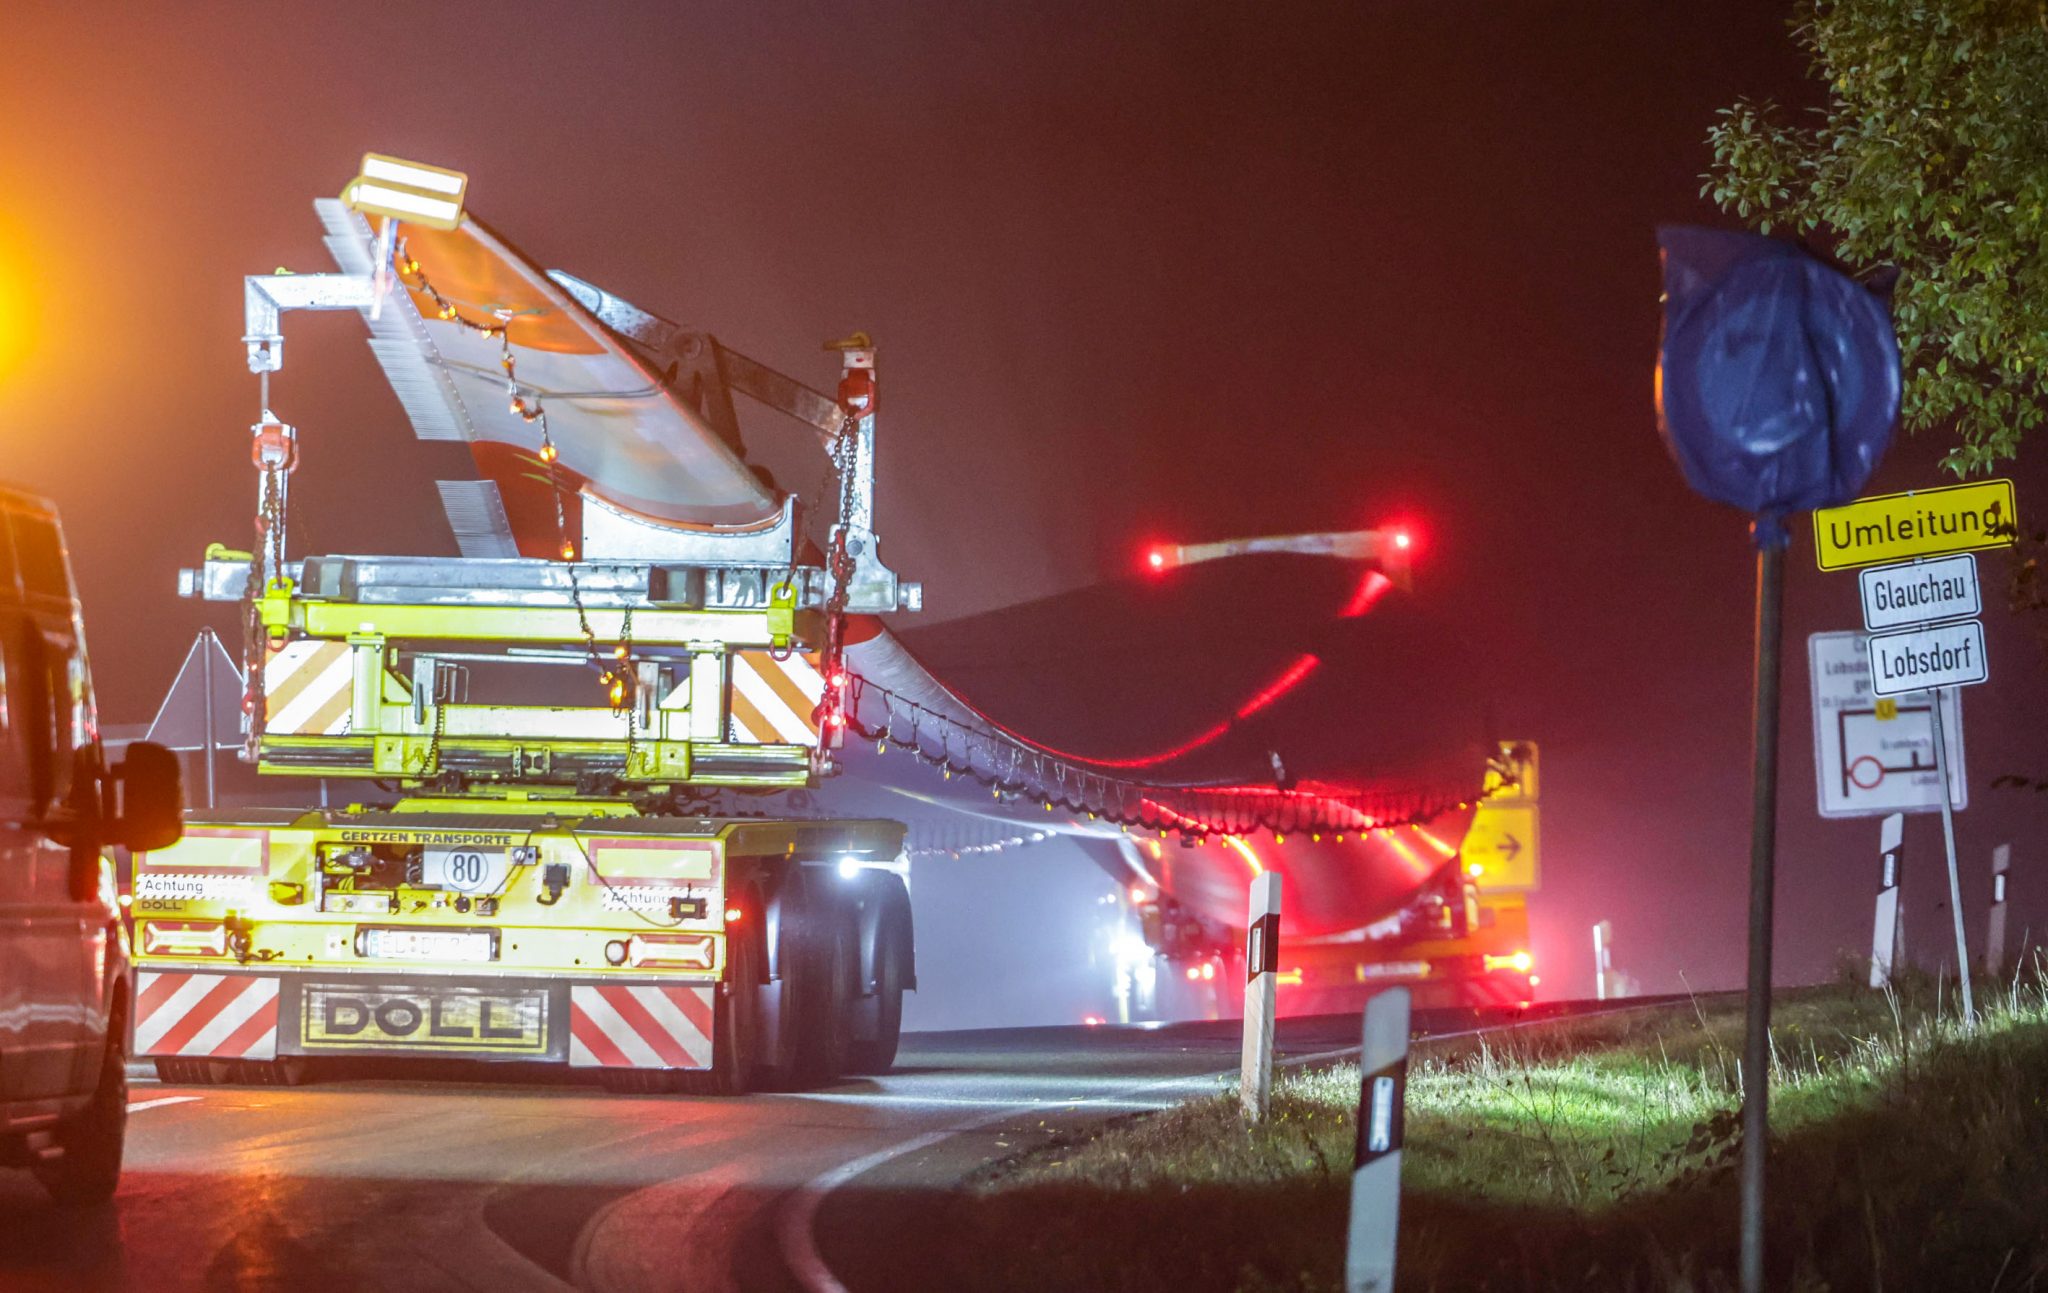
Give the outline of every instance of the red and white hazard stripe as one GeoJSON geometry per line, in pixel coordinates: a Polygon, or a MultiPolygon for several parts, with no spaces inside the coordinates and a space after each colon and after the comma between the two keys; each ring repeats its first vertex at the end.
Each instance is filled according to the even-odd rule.
{"type": "Polygon", "coordinates": [[[350,648],[346,643],[305,639],[288,642],[270,652],[264,666],[265,729],[272,734],[339,735],[347,733],[351,716],[353,674],[350,648]]]}
{"type": "Polygon", "coordinates": [[[713,986],[605,984],[570,987],[570,1063],[572,1067],[671,1069],[705,1069],[712,1063],[713,986]]]}
{"type": "Polygon", "coordinates": [[[823,695],[824,683],[814,657],[795,652],[780,660],[766,650],[750,650],[735,652],[731,658],[730,709],[734,740],[744,743],[817,745],[818,727],[812,716],[823,695]]]}
{"type": "Polygon", "coordinates": [[[276,1054],[279,979],[272,977],[142,970],[137,974],[135,1053],[140,1056],[202,1056],[218,1058],[272,1059],[276,1054]]]}

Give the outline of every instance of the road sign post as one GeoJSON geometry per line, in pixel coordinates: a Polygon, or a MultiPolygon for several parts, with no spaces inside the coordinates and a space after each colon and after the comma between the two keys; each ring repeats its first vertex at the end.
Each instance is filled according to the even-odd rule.
{"type": "Polygon", "coordinates": [[[1768,1135],[1768,1085],[1769,1081],[1777,764],[1784,549],[1781,545],[1759,546],[1753,693],[1752,823],[1741,1172],[1741,1282],[1744,1293],[1761,1293],[1763,1286],[1765,1175],[1768,1135]]]}
{"type": "Polygon", "coordinates": [[[1603,920],[1593,926],[1593,938],[1596,999],[1603,1001],[1608,999],[1610,987],[1609,978],[1611,967],[1612,935],[1611,921],[1603,920]]]}
{"type": "Polygon", "coordinates": [[[1900,888],[1904,815],[1895,813],[1883,818],[1880,828],[1881,873],[1875,911],[1869,984],[1874,988],[1883,988],[1890,983],[1901,949],[1901,925],[1900,888]]]}
{"type": "Polygon", "coordinates": [[[1256,877],[1251,884],[1247,926],[1246,985],[1240,1093],[1243,1112],[1248,1122],[1264,1122],[1270,1106],[1281,906],[1281,877],[1270,870],[1256,877]]]}
{"type": "MultiPolygon", "coordinates": [[[[1982,609],[1974,559],[1954,558],[1936,562],[1916,561],[1864,571],[1860,577],[1865,625],[1873,630],[1906,622],[1912,627],[1874,634],[1867,641],[1872,693],[1881,698],[1931,688],[1934,699],[1930,715],[1964,1025],[1973,1031],[1976,1021],[1954,831],[1954,810],[1943,708],[1943,691],[1988,680],[1983,627],[1977,619],[1951,617],[1976,614],[1982,609]]],[[[1963,546],[1986,546],[2007,541],[1997,528],[2011,524],[2011,483],[2004,482],[2004,494],[1975,514],[1982,542],[1963,546]]],[[[1947,526],[1933,542],[1954,544],[1955,528],[1947,526]]],[[[1844,522],[1836,521],[1830,533],[1842,534],[1844,522]]],[[[1909,536],[1898,544],[1927,543],[1909,536]]],[[[1818,542],[1824,519],[1815,517],[1818,542]]],[[[1925,510],[1925,517],[1939,518],[1939,510],[1925,510]]],[[[1894,500],[1886,504],[1895,513],[1899,508],[1894,500]]],[[[1961,537],[1970,537],[1970,527],[1964,526],[1961,537]]]]}
{"type": "Polygon", "coordinates": [[[2011,847],[2008,843],[1997,845],[1992,854],[1992,896],[1985,953],[1987,973],[2000,977],[2004,971],[2007,901],[2007,886],[2011,847]]]}
{"type": "Polygon", "coordinates": [[[1395,1278],[1411,995],[1406,987],[1394,987],[1373,996],[1365,1007],[1361,1056],[1361,1085],[1345,1268],[1345,1293],[1392,1293],[1395,1278]]]}
{"type": "MultiPolygon", "coordinates": [[[[1946,856],[1948,881],[1965,1030],[1973,1032],[1976,1022],[1971,981],[1971,971],[1961,901],[1952,806],[1945,792],[1940,806],[1946,856]]],[[[1936,703],[1934,707],[1933,730],[1938,777],[1945,791],[1948,783],[1946,748],[1940,714],[1940,689],[1936,689],[1936,703]]]]}
{"type": "MultiPolygon", "coordinates": [[[[1891,438],[1899,407],[1899,351],[1887,309],[1868,289],[1786,243],[1722,231],[1668,226],[1660,229],[1664,322],[1654,386],[1660,434],[1689,485],[1707,498],[1738,507],[1752,516],[1751,540],[1758,553],[1750,909],[1742,1168],[1740,1286],[1744,1293],[1762,1293],[1764,1285],[1764,1195],[1779,692],[1785,517],[1851,500],[1876,468],[1891,438]]],[[[1862,543],[1864,533],[1851,527],[1849,541],[1862,543]]]]}

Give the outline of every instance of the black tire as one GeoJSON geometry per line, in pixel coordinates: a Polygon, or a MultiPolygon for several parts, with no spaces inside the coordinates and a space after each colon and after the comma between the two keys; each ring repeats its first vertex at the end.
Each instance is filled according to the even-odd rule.
{"type": "Polygon", "coordinates": [[[55,1139],[61,1152],[54,1158],[37,1161],[33,1173],[55,1202],[67,1206],[90,1206],[110,1200],[118,1186],[125,1143],[127,1096],[124,1006],[118,1003],[110,1016],[98,1083],[87,1107],[60,1126],[55,1139]]]}
{"type": "Polygon", "coordinates": [[[206,1061],[182,1057],[165,1057],[152,1060],[160,1082],[172,1085],[209,1085],[212,1081],[206,1061]]]}
{"type": "Polygon", "coordinates": [[[606,1091],[616,1094],[671,1094],[683,1089],[681,1081],[685,1074],[667,1070],[610,1068],[599,1071],[599,1082],[606,1091]]]}
{"type": "Polygon", "coordinates": [[[726,981],[718,988],[714,1004],[713,1063],[709,1070],[679,1072],[680,1088],[685,1093],[724,1097],[743,1095],[755,1088],[760,1023],[758,942],[749,930],[732,939],[726,981]]]}
{"type": "Polygon", "coordinates": [[[226,1061],[226,1076],[219,1080],[230,1084],[266,1086],[297,1086],[305,1083],[306,1063],[302,1057],[282,1057],[271,1061],[249,1060],[226,1061]]]}
{"type": "Polygon", "coordinates": [[[888,1072],[893,1066],[900,1044],[904,990],[909,976],[910,956],[909,929],[901,916],[892,912],[885,915],[877,933],[874,1012],[875,1034],[872,1038],[855,1040],[850,1045],[846,1072],[873,1076],[888,1072]]]}
{"type": "Polygon", "coordinates": [[[854,1012],[860,999],[858,926],[852,911],[826,894],[814,891],[815,906],[809,926],[812,934],[803,951],[813,970],[800,1007],[796,1062],[792,1076],[799,1086],[819,1086],[847,1072],[854,1031],[854,1012]]]}

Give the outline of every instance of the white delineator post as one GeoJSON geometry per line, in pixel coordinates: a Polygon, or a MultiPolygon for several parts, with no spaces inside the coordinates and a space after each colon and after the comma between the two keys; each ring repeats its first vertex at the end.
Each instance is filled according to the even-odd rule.
{"type": "Polygon", "coordinates": [[[1903,814],[1894,813],[1881,819],[1880,826],[1881,874],[1875,909],[1869,984],[1874,989],[1889,985],[1896,963],[1900,925],[1900,893],[1899,884],[1902,856],[1903,814]]]}
{"type": "Polygon", "coordinates": [[[1604,1001],[1609,997],[1609,977],[1611,968],[1612,932],[1611,922],[1604,920],[1593,926],[1593,940],[1595,960],[1596,999],[1604,1001]]]}
{"type": "Polygon", "coordinates": [[[1408,988],[1396,987],[1377,994],[1365,1006],[1361,1067],[1361,1089],[1345,1270],[1345,1293],[1392,1293],[1395,1277],[1411,998],[1408,988]]]}
{"type": "Polygon", "coordinates": [[[2007,901],[2007,886],[2011,848],[2010,844],[1999,844],[1992,852],[1992,895],[1989,927],[1985,952],[1987,971],[1994,975],[2002,975],[2004,971],[2007,901]]]}
{"type": "Polygon", "coordinates": [[[1247,931],[1246,966],[1247,974],[1241,1071],[1241,1101],[1245,1117],[1252,1122],[1263,1122],[1268,1112],[1271,1086],[1281,904],[1281,878],[1270,870],[1257,876],[1251,884],[1247,931]]]}

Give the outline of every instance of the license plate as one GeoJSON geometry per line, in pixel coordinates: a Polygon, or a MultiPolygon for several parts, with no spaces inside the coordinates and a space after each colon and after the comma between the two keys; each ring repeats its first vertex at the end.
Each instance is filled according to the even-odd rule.
{"type": "Polygon", "coordinates": [[[426,1050],[530,1054],[547,1052],[547,989],[393,986],[312,983],[301,988],[300,1043],[306,1050],[426,1050]]]}
{"type": "Polygon", "coordinates": [[[488,962],[496,959],[496,934],[490,930],[443,930],[384,928],[368,928],[361,931],[360,956],[371,959],[422,961],[488,962]]]}
{"type": "Polygon", "coordinates": [[[428,846],[422,850],[422,881],[423,885],[470,893],[496,894],[502,890],[511,865],[509,851],[505,849],[462,847],[455,848],[428,846]]]}

